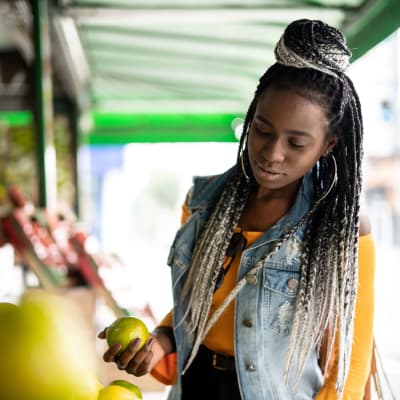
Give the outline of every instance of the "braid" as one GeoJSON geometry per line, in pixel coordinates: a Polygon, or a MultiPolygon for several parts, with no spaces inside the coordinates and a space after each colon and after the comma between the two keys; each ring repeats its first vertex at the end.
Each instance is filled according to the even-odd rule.
{"type": "Polygon", "coordinates": [[[249,191],[248,186],[238,166],[233,171],[210,217],[195,246],[188,275],[182,290],[182,298],[187,301],[187,309],[180,323],[187,321],[189,333],[193,333],[195,337],[202,337],[208,316],[217,279],[226,251],[247,199],[249,191]]]}

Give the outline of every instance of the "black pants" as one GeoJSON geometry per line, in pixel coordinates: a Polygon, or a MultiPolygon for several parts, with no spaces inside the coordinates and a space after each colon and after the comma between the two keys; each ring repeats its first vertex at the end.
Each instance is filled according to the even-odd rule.
{"type": "Polygon", "coordinates": [[[213,367],[213,352],[202,346],[193,362],[182,378],[182,400],[241,400],[241,399],[235,368],[228,368],[228,370],[220,370],[213,367]]]}

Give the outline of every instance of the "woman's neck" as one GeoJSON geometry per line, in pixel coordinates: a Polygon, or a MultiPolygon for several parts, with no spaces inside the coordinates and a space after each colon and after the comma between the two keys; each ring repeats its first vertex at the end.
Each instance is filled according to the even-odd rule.
{"type": "Polygon", "coordinates": [[[264,231],[272,226],[281,218],[286,214],[294,203],[297,195],[301,180],[291,187],[287,187],[277,190],[268,190],[258,187],[253,189],[250,193],[249,198],[243,210],[239,221],[239,225],[243,230],[254,231],[264,231]]]}

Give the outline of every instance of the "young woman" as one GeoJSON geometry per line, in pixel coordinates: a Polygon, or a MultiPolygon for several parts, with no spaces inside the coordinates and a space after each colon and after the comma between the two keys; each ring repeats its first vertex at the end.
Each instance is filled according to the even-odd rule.
{"type": "Polygon", "coordinates": [[[183,208],[183,223],[174,240],[168,260],[172,273],[174,307],[154,332],[152,338],[141,351],[135,352],[138,342],[134,340],[122,356],[116,357],[120,345],[112,346],[104,355],[104,361],[115,361],[119,368],[138,376],[150,372],[161,381],[173,385],[169,398],[186,400],[207,399],[285,400],[290,399],[362,399],[368,375],[372,348],[373,294],[373,244],[368,225],[360,217],[362,138],[362,121],[359,100],[352,83],[345,73],[351,54],[340,31],[320,21],[298,20],[289,24],[275,49],[276,61],[261,78],[246,116],[236,164],[222,175],[195,179],[183,208]]]}

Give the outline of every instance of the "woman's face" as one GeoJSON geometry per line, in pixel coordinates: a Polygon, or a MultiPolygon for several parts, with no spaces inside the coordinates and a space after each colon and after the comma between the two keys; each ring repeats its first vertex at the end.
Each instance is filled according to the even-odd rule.
{"type": "Polygon", "coordinates": [[[332,135],[327,138],[328,123],[325,111],[321,106],[299,95],[296,91],[288,89],[267,89],[260,97],[256,109],[255,114],[250,127],[248,141],[248,150],[250,165],[255,178],[261,189],[271,190],[297,188],[298,181],[312,168],[322,155],[327,154],[337,141],[336,137],[332,135]]]}

